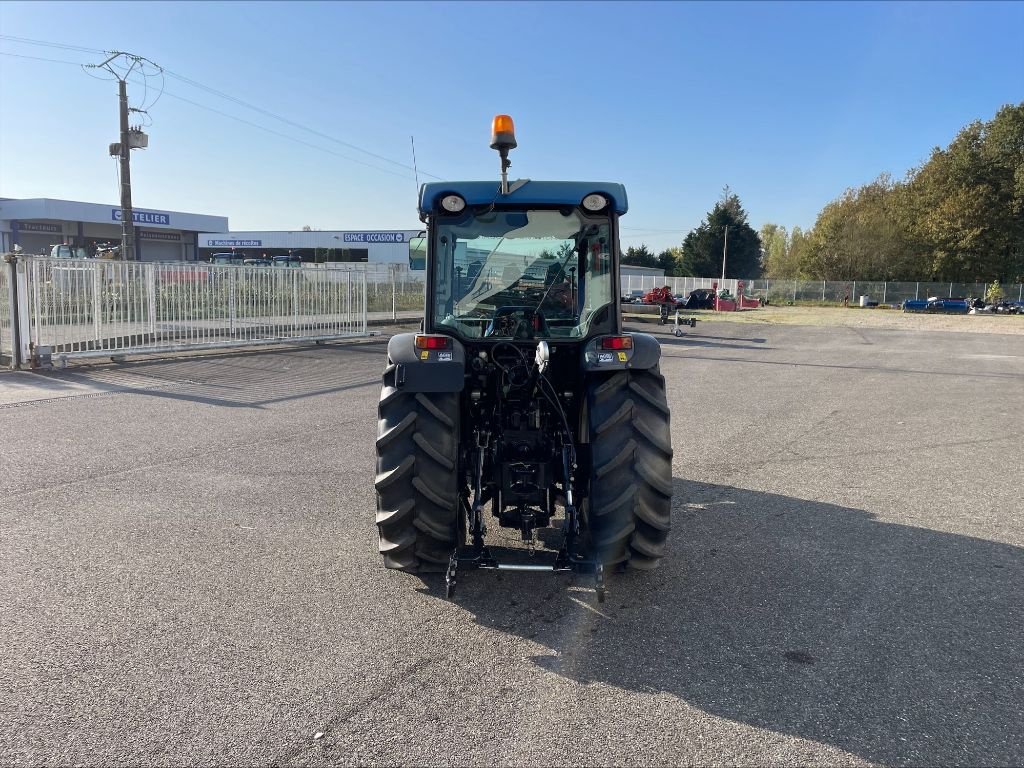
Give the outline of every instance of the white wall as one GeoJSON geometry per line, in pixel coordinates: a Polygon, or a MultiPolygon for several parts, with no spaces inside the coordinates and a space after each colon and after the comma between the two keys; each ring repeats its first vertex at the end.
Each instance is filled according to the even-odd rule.
{"type": "Polygon", "coordinates": [[[228,251],[233,248],[256,252],[260,249],[292,249],[296,250],[329,249],[367,249],[369,263],[396,263],[409,264],[409,241],[423,230],[369,230],[359,232],[351,231],[236,231],[216,233],[201,233],[198,238],[198,247],[202,249],[228,251]],[[374,237],[400,237],[400,242],[373,242],[374,237]]]}

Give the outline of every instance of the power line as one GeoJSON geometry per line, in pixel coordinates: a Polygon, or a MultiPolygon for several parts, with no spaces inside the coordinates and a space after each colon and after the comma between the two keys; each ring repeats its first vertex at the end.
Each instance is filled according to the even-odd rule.
{"type": "Polygon", "coordinates": [[[53,42],[0,34],[0,40],[5,40],[18,43],[42,46],[66,50],[71,50],[93,54],[103,54],[108,52],[103,50],[53,42]]]}
{"type": "MultiPolygon", "coordinates": [[[[204,91],[314,135],[385,162],[415,173],[416,169],[408,165],[342,140],[260,107],[170,70],[161,69],[161,73],[204,91]]],[[[0,34],[0,39],[19,43],[99,54],[111,52],[77,46],[0,34]]],[[[438,176],[423,171],[423,175],[438,180],[443,180],[438,176]]],[[[342,155],[337,156],[357,162],[352,158],[342,155]]],[[[380,169],[367,163],[361,163],[368,167],[380,169]]],[[[240,120],[249,125],[255,124],[240,120]]],[[[77,63],[75,62],[59,62],[63,63],[77,63]]],[[[21,58],[34,58],[23,56],[21,58]]]]}
{"type": "Polygon", "coordinates": [[[400,173],[368,163],[359,159],[350,157],[321,146],[272,129],[211,107],[198,103],[165,90],[163,95],[186,103],[199,108],[219,115],[271,134],[335,156],[397,177],[407,179],[414,176],[400,173]]]}
{"type": "Polygon", "coordinates": [[[8,56],[18,58],[40,61],[54,63],[67,64],[75,66],[82,66],[82,62],[76,62],[64,60],[60,60],[21,54],[0,51],[0,55],[8,56]]]}
{"type": "MultiPolygon", "coordinates": [[[[321,146],[269,128],[245,119],[199,103],[162,89],[161,94],[188,104],[271,134],[351,162],[400,178],[415,178],[412,174],[406,175],[345,155],[321,146]]],[[[79,67],[85,67],[82,62],[52,59],[0,51],[0,55],[47,62],[64,64],[79,67]]],[[[145,83],[130,77],[129,81],[138,85],[145,83]]]]}
{"type": "MultiPolygon", "coordinates": [[[[362,148],[358,146],[321,132],[260,107],[252,104],[194,80],[169,70],[165,70],[166,75],[187,84],[200,89],[249,109],[265,115],[291,126],[295,127],[322,138],[352,149],[401,168],[415,172],[414,168],[406,164],[362,148]]],[[[440,177],[424,172],[425,176],[440,180],[440,177]]]]}
{"type": "Polygon", "coordinates": [[[691,230],[685,229],[661,229],[653,228],[631,227],[621,227],[618,229],[637,232],[654,233],[673,233],[688,232],[691,230]]]}

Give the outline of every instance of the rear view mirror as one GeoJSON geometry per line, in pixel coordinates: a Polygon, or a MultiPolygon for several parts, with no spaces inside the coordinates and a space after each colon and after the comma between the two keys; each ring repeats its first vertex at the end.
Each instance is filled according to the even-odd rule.
{"type": "Polygon", "coordinates": [[[425,270],[426,263],[427,241],[425,236],[418,236],[410,239],[409,244],[409,270],[425,270]]]}

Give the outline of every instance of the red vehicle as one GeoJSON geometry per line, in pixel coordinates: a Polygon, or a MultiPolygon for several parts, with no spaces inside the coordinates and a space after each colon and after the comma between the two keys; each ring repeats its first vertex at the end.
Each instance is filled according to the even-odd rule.
{"type": "Polygon", "coordinates": [[[651,289],[643,298],[643,302],[647,304],[668,304],[675,306],[677,302],[669,286],[664,286],[651,289]]]}
{"type": "Polygon", "coordinates": [[[660,318],[662,325],[668,322],[670,310],[682,308],[683,304],[673,293],[669,286],[663,286],[651,289],[643,298],[643,303],[660,306],[660,318]]]}
{"type": "Polygon", "coordinates": [[[752,297],[744,295],[745,284],[743,280],[737,282],[738,298],[734,296],[726,289],[718,291],[718,282],[712,283],[712,290],[716,292],[714,295],[714,309],[717,311],[734,311],[742,309],[748,309],[757,308],[765,304],[765,299],[752,297]]]}

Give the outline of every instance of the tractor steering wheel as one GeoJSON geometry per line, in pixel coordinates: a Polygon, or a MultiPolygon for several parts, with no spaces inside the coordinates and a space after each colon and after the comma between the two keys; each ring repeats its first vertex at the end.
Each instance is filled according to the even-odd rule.
{"type": "Polygon", "coordinates": [[[523,339],[532,339],[536,335],[545,336],[549,335],[547,323],[542,313],[533,307],[519,306],[506,306],[497,308],[484,333],[485,337],[497,336],[506,338],[523,339]]]}

